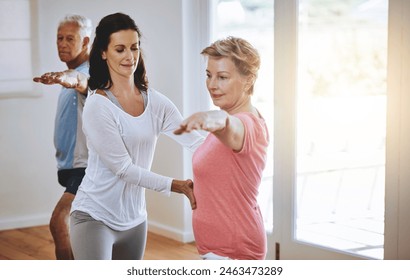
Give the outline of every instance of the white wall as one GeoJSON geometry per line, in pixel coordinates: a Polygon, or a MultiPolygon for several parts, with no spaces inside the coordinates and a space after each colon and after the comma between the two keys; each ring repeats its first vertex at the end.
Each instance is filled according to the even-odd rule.
{"type": "MultiPolygon", "coordinates": [[[[141,29],[143,36],[141,41],[146,63],[150,85],[168,96],[183,113],[194,111],[208,104],[199,102],[189,109],[183,95],[192,100],[192,94],[202,96],[198,100],[207,100],[204,87],[193,94],[186,91],[198,87],[198,78],[192,80],[184,79],[183,73],[190,73],[194,78],[202,74],[199,63],[189,59],[196,56],[200,62],[199,51],[202,46],[197,35],[201,23],[195,15],[199,10],[200,0],[124,0],[120,1],[108,0],[73,0],[69,1],[55,0],[38,0],[32,2],[37,15],[39,35],[38,46],[38,75],[45,72],[65,69],[65,65],[59,61],[56,49],[56,28],[59,20],[67,13],[79,13],[92,19],[94,28],[102,17],[110,13],[121,12],[129,14],[141,29]],[[182,28],[187,23],[191,28],[182,28]],[[186,69],[194,65],[194,69],[186,69]]],[[[59,86],[40,86],[42,96],[34,98],[16,98],[0,99],[0,230],[34,225],[47,224],[53,208],[64,189],[57,184],[56,165],[54,156],[53,135],[54,118],[59,86]]],[[[190,219],[191,211],[187,200],[180,195],[173,195],[169,198],[147,191],[147,202],[150,230],[163,234],[182,241],[189,241],[193,240],[190,219]]],[[[161,174],[184,179],[190,177],[190,156],[171,140],[161,137],[154,160],[153,170],[161,174]]]]}

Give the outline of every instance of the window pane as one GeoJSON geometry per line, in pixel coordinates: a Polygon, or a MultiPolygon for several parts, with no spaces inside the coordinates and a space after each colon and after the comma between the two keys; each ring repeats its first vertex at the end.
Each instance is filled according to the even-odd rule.
{"type": "Polygon", "coordinates": [[[31,45],[29,41],[0,41],[0,82],[7,80],[32,79],[31,58],[31,45]]]}
{"type": "Polygon", "coordinates": [[[32,57],[31,34],[31,25],[30,0],[0,0],[0,98],[5,96],[9,97],[26,95],[30,96],[33,94],[32,69],[32,57]]]}
{"type": "Polygon", "coordinates": [[[387,9],[388,0],[352,0],[346,1],[300,0],[299,29],[299,57],[297,139],[297,223],[295,235],[297,240],[378,259],[383,259],[384,231],[384,197],[386,114],[387,9]]]}
{"type": "Polygon", "coordinates": [[[0,39],[30,39],[30,8],[28,0],[0,0],[0,39]]]}

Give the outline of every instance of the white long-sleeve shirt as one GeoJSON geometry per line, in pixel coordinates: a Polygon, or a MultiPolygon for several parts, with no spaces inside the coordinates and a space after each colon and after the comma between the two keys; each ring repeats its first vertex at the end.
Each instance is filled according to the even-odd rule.
{"type": "Polygon", "coordinates": [[[89,152],[88,164],[85,175],[74,200],[71,211],[79,210],[87,213],[95,219],[101,221],[114,230],[126,230],[136,226],[146,220],[147,216],[145,198],[145,188],[160,192],[169,195],[171,187],[172,178],[150,172],[157,140],[160,133],[164,133],[178,142],[193,152],[205,139],[197,132],[177,136],[172,133],[179,126],[183,119],[177,108],[167,97],[152,89],[148,89],[148,100],[145,110],[140,116],[134,117],[125,112],[104,96],[94,93],[87,98],[83,114],[83,129],[87,139],[87,145],[89,152]]]}

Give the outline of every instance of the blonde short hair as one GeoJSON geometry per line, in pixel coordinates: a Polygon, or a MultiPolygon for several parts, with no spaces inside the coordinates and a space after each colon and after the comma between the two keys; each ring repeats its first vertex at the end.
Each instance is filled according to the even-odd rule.
{"type": "Polygon", "coordinates": [[[230,36],[226,38],[218,40],[202,50],[201,55],[207,56],[215,58],[219,58],[226,57],[231,59],[234,63],[237,69],[240,74],[251,79],[251,85],[248,91],[249,94],[253,94],[254,84],[257,78],[258,71],[260,67],[260,57],[258,51],[247,41],[243,39],[235,37],[230,36]]]}

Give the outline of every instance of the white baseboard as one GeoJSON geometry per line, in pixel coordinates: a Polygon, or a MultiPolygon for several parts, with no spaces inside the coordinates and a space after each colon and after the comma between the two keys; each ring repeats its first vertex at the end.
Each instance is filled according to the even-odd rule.
{"type": "Polygon", "coordinates": [[[184,232],[178,229],[163,225],[154,221],[148,221],[148,229],[149,231],[166,237],[172,239],[176,240],[180,242],[187,243],[194,241],[194,236],[192,231],[186,231],[184,232]]]}
{"type": "Polygon", "coordinates": [[[21,216],[13,218],[1,219],[0,217],[0,230],[7,230],[21,228],[36,226],[44,225],[48,225],[49,223],[50,217],[50,213],[46,213],[48,214],[40,214],[29,216],[21,216]]]}

